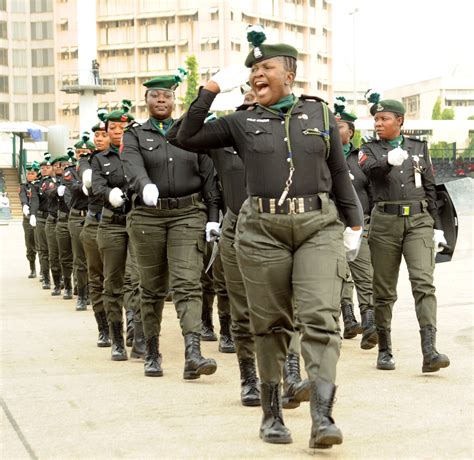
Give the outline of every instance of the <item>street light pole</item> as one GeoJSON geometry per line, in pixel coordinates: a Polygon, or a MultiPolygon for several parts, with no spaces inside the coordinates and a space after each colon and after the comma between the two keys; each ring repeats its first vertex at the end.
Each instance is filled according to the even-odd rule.
{"type": "Polygon", "coordinates": [[[352,15],[353,21],[353,113],[357,115],[357,88],[356,65],[356,14],[360,9],[356,8],[348,15],[352,15]]]}

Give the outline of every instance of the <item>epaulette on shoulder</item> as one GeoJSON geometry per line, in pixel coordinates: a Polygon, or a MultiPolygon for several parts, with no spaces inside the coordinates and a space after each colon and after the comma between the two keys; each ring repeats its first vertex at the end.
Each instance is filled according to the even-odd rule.
{"type": "Polygon", "coordinates": [[[124,128],[124,131],[127,131],[131,129],[132,128],[134,128],[142,126],[142,124],[134,120],[130,123],[124,128]]]}
{"type": "Polygon", "coordinates": [[[328,104],[326,101],[321,98],[317,96],[302,94],[300,97],[300,99],[306,100],[312,102],[321,102],[327,104],[328,104]]]}
{"type": "Polygon", "coordinates": [[[423,143],[427,143],[427,141],[425,140],[414,137],[404,136],[406,139],[410,139],[409,140],[418,142],[423,143]]]}

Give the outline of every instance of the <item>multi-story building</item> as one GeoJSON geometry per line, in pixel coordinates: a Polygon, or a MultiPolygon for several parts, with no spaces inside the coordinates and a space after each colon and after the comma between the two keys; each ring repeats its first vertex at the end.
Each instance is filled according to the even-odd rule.
{"type": "Polygon", "coordinates": [[[439,97],[441,101],[441,112],[446,108],[453,108],[455,115],[455,120],[465,120],[474,115],[474,75],[462,68],[457,68],[450,75],[423,81],[387,90],[383,93],[385,98],[401,100],[407,109],[406,119],[422,119],[427,120],[432,118],[432,113],[435,104],[439,97]]]}
{"type": "MultiPolygon", "coordinates": [[[[152,77],[175,72],[179,66],[183,66],[187,56],[196,55],[202,82],[213,75],[219,68],[243,62],[250,49],[246,39],[246,25],[259,23],[265,26],[268,40],[292,43],[299,51],[298,72],[294,92],[318,95],[329,101],[332,97],[332,57],[331,2],[326,0],[243,0],[236,2],[227,0],[96,0],[96,17],[90,17],[90,27],[95,27],[97,35],[97,55],[101,77],[116,82],[116,91],[98,96],[98,105],[112,109],[118,107],[122,99],[131,99],[134,104],[133,112],[137,118],[146,118],[143,82],[152,77]]],[[[42,124],[67,124],[72,138],[79,134],[79,94],[61,92],[64,85],[74,81],[83,69],[79,69],[80,42],[78,38],[77,9],[83,3],[79,0],[0,0],[0,120],[22,121],[28,120],[42,124]]],[[[185,89],[184,85],[176,94],[183,97],[185,89]]]]}

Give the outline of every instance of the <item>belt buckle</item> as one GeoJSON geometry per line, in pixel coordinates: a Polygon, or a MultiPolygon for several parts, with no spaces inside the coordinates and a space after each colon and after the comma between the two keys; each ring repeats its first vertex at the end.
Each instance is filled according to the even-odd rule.
{"type": "Polygon", "coordinates": [[[400,205],[399,210],[399,215],[403,217],[411,216],[410,215],[410,206],[402,205],[400,205]]]}
{"type": "Polygon", "coordinates": [[[173,209],[177,209],[178,207],[178,199],[176,198],[168,198],[168,209],[172,210],[173,209]]]}
{"type": "Polygon", "coordinates": [[[296,206],[297,198],[288,198],[288,207],[289,205],[288,213],[289,215],[296,214],[296,206]]]}

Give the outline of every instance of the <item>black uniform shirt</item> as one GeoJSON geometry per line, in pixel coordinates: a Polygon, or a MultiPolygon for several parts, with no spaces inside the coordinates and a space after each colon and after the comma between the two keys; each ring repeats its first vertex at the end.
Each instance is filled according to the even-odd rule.
{"type": "MultiPolygon", "coordinates": [[[[45,179],[49,179],[49,176],[44,176],[34,182],[34,187],[33,192],[36,196],[37,197],[38,207],[35,211],[48,212],[48,208],[47,207],[48,203],[46,197],[47,196],[43,193],[43,189],[42,184],[45,179]]],[[[30,208],[30,212],[31,214],[31,210],[30,208]]]]}
{"type": "Polygon", "coordinates": [[[36,193],[34,193],[34,182],[27,182],[20,185],[19,195],[20,201],[22,206],[27,204],[30,208],[30,215],[32,208],[37,209],[38,205],[38,197],[36,193]]]}
{"type": "MultiPolygon", "coordinates": [[[[249,195],[279,199],[282,193],[289,173],[288,152],[284,121],[279,116],[258,105],[253,111],[239,111],[227,116],[203,124],[216,94],[201,88],[198,98],[193,102],[184,118],[177,139],[179,143],[190,148],[206,147],[211,148],[233,146],[241,157],[245,165],[247,190],[249,195]]],[[[295,170],[288,197],[301,197],[313,195],[322,192],[333,192],[339,209],[349,226],[362,226],[342,147],[336,121],[333,115],[329,111],[330,154],[326,160],[326,144],[321,136],[312,134],[315,128],[324,131],[322,103],[316,98],[303,96],[293,108],[289,130],[295,170]]]]}
{"type": "Polygon", "coordinates": [[[374,202],[409,202],[427,200],[428,204],[428,210],[435,221],[435,228],[441,228],[436,202],[437,198],[433,170],[426,142],[413,139],[404,136],[404,141],[401,147],[406,150],[409,156],[401,166],[393,166],[388,163],[388,152],[394,148],[387,142],[383,140],[375,140],[361,146],[359,156],[359,163],[372,184],[374,202]],[[414,156],[419,156],[419,162],[422,172],[421,177],[423,186],[416,188],[415,183],[414,156]]]}
{"type": "Polygon", "coordinates": [[[83,186],[81,178],[77,170],[76,166],[71,165],[65,169],[62,177],[61,184],[65,185],[69,193],[68,201],[69,207],[78,210],[86,210],[88,207],[88,197],[83,193],[82,186],[83,186]]]}
{"type": "Polygon", "coordinates": [[[118,213],[126,213],[129,209],[129,204],[128,199],[120,208],[114,208],[109,201],[109,194],[113,188],[118,188],[122,190],[124,196],[127,196],[129,186],[124,171],[123,165],[119,153],[110,147],[109,149],[101,152],[94,156],[91,163],[92,167],[92,187],[94,194],[99,196],[102,199],[104,207],[118,213]]]}
{"type": "MultiPolygon", "coordinates": [[[[104,204],[103,196],[96,195],[93,191],[91,186],[87,188],[89,194],[88,197],[88,209],[92,214],[100,213],[104,204]]],[[[86,155],[82,155],[79,160],[79,165],[77,170],[81,179],[84,171],[91,168],[91,162],[94,157],[100,152],[96,151],[91,154],[86,155]]],[[[82,184],[82,178],[81,181],[82,184]]]]}
{"type": "Polygon", "coordinates": [[[51,216],[57,217],[57,213],[59,205],[58,201],[57,188],[59,181],[56,177],[47,176],[43,178],[42,177],[40,187],[42,194],[45,198],[46,205],[46,210],[51,216]]]}
{"type": "Polygon", "coordinates": [[[162,134],[148,121],[141,125],[135,124],[124,133],[122,159],[127,177],[133,189],[142,199],[144,186],[152,183],[157,186],[161,198],[179,198],[201,192],[208,209],[208,221],[217,222],[221,198],[214,172],[214,165],[209,157],[185,150],[170,144],[162,134]]]}
{"type": "Polygon", "coordinates": [[[349,168],[349,172],[355,189],[362,206],[364,214],[364,216],[369,216],[371,212],[373,205],[372,193],[369,180],[360,167],[358,163],[358,158],[359,150],[351,145],[351,151],[346,160],[349,168]]]}

